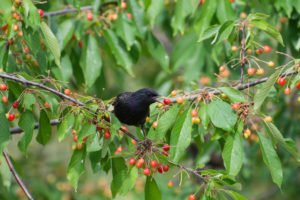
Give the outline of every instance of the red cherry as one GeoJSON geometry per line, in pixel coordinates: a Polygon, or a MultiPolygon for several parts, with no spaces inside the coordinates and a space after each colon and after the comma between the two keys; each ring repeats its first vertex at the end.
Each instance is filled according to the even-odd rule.
{"type": "Polygon", "coordinates": [[[12,107],[16,109],[19,107],[19,103],[20,102],[16,101],[14,103],[13,101],[12,107]]]}
{"type": "Polygon", "coordinates": [[[6,91],[7,89],[7,85],[2,83],[1,85],[0,83],[0,90],[2,91],[6,91]]]}
{"type": "Polygon", "coordinates": [[[73,141],[76,142],[78,141],[78,136],[76,135],[73,136],[73,141]]]}
{"type": "Polygon", "coordinates": [[[145,163],[145,160],[142,158],[141,158],[136,162],[143,164],[145,163]]]}
{"type": "Polygon", "coordinates": [[[136,163],[136,168],[139,168],[137,169],[142,168],[142,164],[140,163],[136,163]]]}
{"type": "Polygon", "coordinates": [[[174,186],[174,185],[173,181],[169,181],[167,185],[169,189],[170,188],[173,188],[174,186]]]}
{"type": "Polygon", "coordinates": [[[108,130],[106,130],[104,134],[104,138],[106,139],[110,139],[111,135],[110,131],[108,130]]]}
{"type": "Polygon", "coordinates": [[[135,165],[136,161],[134,158],[131,158],[129,161],[130,166],[131,165],[135,165]]]}
{"type": "Polygon", "coordinates": [[[11,121],[13,121],[15,118],[15,114],[9,114],[8,116],[8,120],[11,121]]]}
{"type": "Polygon", "coordinates": [[[165,156],[168,156],[168,152],[164,151],[161,153],[165,156]]]}
{"type": "Polygon", "coordinates": [[[164,104],[167,105],[171,104],[171,100],[168,98],[164,98],[163,101],[164,104]]]}
{"type": "Polygon", "coordinates": [[[238,110],[240,107],[241,106],[240,103],[233,103],[232,106],[233,111],[234,110],[238,110]]]}
{"type": "Polygon", "coordinates": [[[38,9],[38,12],[41,18],[42,17],[44,16],[44,11],[42,9],[38,9]]]}
{"type": "Polygon", "coordinates": [[[8,97],[7,96],[3,96],[2,98],[2,102],[6,104],[7,102],[8,104],[8,97]]]}
{"type": "Polygon", "coordinates": [[[167,152],[170,150],[170,146],[168,144],[164,144],[163,146],[163,150],[167,152]]]}
{"type": "Polygon", "coordinates": [[[93,13],[89,11],[89,13],[88,11],[86,17],[88,21],[92,21],[93,19],[93,13]]]}
{"type": "Polygon", "coordinates": [[[286,87],[284,91],[285,94],[288,95],[291,93],[291,88],[290,87],[286,87]]]}
{"type": "Polygon", "coordinates": [[[150,163],[151,167],[156,167],[157,165],[157,164],[156,160],[151,160],[150,163]]]}
{"type": "Polygon", "coordinates": [[[69,96],[70,94],[71,96],[71,92],[72,93],[70,89],[65,89],[64,92],[64,94],[69,96]]]}
{"type": "Polygon", "coordinates": [[[197,117],[198,115],[198,111],[195,109],[194,108],[191,112],[192,117],[197,117]]]}
{"type": "Polygon", "coordinates": [[[154,121],[152,125],[152,128],[155,128],[153,129],[157,128],[158,124],[158,121],[154,121]]]}
{"type": "Polygon", "coordinates": [[[258,55],[263,53],[264,51],[264,49],[262,48],[260,48],[256,50],[256,54],[258,54],[258,55]]]}
{"type": "Polygon", "coordinates": [[[145,168],[143,172],[145,176],[150,176],[151,172],[149,168],[145,168]]]}
{"type": "Polygon", "coordinates": [[[279,79],[278,77],[277,83],[282,86],[286,84],[286,79],[282,77],[280,77],[279,79]]]}
{"type": "Polygon", "coordinates": [[[251,76],[255,74],[256,72],[256,68],[248,68],[247,71],[248,75],[251,76]]]}
{"type": "Polygon", "coordinates": [[[85,136],[83,139],[84,144],[86,141],[87,143],[88,137],[88,136],[85,136]]]}
{"type": "Polygon", "coordinates": [[[45,108],[48,109],[52,106],[47,102],[45,102],[44,105],[45,108]]]}
{"type": "Polygon", "coordinates": [[[163,173],[164,169],[163,171],[163,166],[159,166],[158,168],[157,166],[157,170],[159,173],[163,173]]]}
{"type": "Polygon", "coordinates": [[[169,170],[169,166],[168,165],[164,165],[163,167],[163,171],[166,172],[169,170]]]}
{"type": "Polygon", "coordinates": [[[296,88],[299,89],[300,89],[300,81],[298,81],[295,85],[296,88]]]}
{"type": "Polygon", "coordinates": [[[189,195],[188,200],[195,200],[195,196],[196,195],[193,194],[189,195]]]}
{"type": "Polygon", "coordinates": [[[268,53],[272,52],[272,48],[270,46],[266,45],[263,47],[264,53],[268,53]]]}

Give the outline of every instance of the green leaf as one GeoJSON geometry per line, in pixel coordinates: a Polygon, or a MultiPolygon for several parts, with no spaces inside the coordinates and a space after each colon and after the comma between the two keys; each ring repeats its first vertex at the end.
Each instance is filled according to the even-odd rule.
{"type": "Polygon", "coordinates": [[[35,104],[36,100],[34,95],[30,93],[25,93],[23,100],[23,104],[24,108],[28,110],[32,110],[33,105],[35,104]]]}
{"type": "Polygon", "coordinates": [[[162,198],[162,196],[157,184],[154,178],[152,177],[147,177],[145,188],[145,200],[161,200],[162,198]]]}
{"type": "Polygon", "coordinates": [[[156,19],[158,16],[162,11],[164,7],[164,0],[150,0],[151,2],[148,6],[146,12],[148,18],[150,22],[151,27],[153,27],[155,23],[156,19]]]}
{"type": "Polygon", "coordinates": [[[265,163],[269,169],[272,177],[273,182],[277,184],[279,188],[281,187],[282,179],[283,179],[283,175],[281,163],[277,154],[276,151],[275,151],[271,141],[260,133],[258,133],[263,159],[265,163]]]}
{"type": "Polygon", "coordinates": [[[212,44],[220,44],[218,43],[225,41],[223,40],[228,40],[229,36],[230,37],[235,24],[234,23],[236,22],[232,21],[226,21],[220,28],[218,33],[215,38],[212,42],[212,44]]]}
{"type": "Polygon", "coordinates": [[[237,121],[237,116],[233,111],[230,105],[221,100],[215,100],[208,104],[208,114],[213,124],[213,125],[226,131],[232,131],[237,121]]]}
{"type": "Polygon", "coordinates": [[[231,1],[225,0],[219,0],[218,3],[217,10],[216,14],[218,19],[220,23],[224,23],[226,21],[235,19],[236,15],[235,11],[233,9],[232,3],[229,2],[231,1]]]}
{"type": "Polygon", "coordinates": [[[177,105],[173,105],[170,109],[163,114],[159,119],[157,128],[155,129],[151,128],[147,136],[149,139],[154,140],[160,140],[164,138],[168,130],[172,127],[176,120],[180,107],[177,105]]]}
{"type": "MultiPolygon", "coordinates": [[[[3,164],[6,162],[5,158],[4,158],[1,153],[0,158],[0,176],[2,180],[3,185],[9,189],[11,185],[11,181],[13,180],[12,178],[12,174],[7,164],[3,164]]],[[[2,150],[1,151],[2,153],[2,150]]]]}
{"type": "Polygon", "coordinates": [[[278,143],[283,147],[290,153],[299,161],[300,161],[300,156],[298,151],[296,147],[293,145],[293,141],[290,139],[288,139],[284,138],[282,134],[274,124],[270,122],[264,122],[265,125],[267,129],[268,134],[272,137],[273,141],[275,141],[275,145],[278,143]]]}
{"type": "Polygon", "coordinates": [[[234,88],[228,87],[222,87],[218,88],[218,89],[228,96],[231,101],[236,102],[245,102],[247,101],[244,94],[240,91],[234,88]]]}
{"type": "Polygon", "coordinates": [[[126,195],[135,185],[136,181],[138,177],[138,169],[136,167],[132,167],[129,172],[125,180],[124,180],[122,185],[119,191],[120,195],[126,195]]]}
{"type": "Polygon", "coordinates": [[[34,126],[35,120],[32,112],[28,110],[27,110],[23,113],[21,113],[21,116],[18,124],[20,128],[24,131],[24,133],[18,144],[18,146],[21,152],[26,153],[28,146],[29,145],[31,141],[33,136],[34,126]]]}
{"type": "Polygon", "coordinates": [[[201,103],[199,111],[199,115],[201,120],[201,122],[204,128],[204,129],[208,130],[207,129],[210,121],[208,113],[208,108],[207,104],[203,103],[201,103]]]}
{"type": "MultiPolygon", "coordinates": [[[[60,67],[61,75],[60,80],[62,80],[66,82],[69,82],[70,80],[73,76],[73,72],[72,63],[70,58],[69,55],[64,55],[61,60],[61,69],[60,67]]],[[[53,71],[53,68],[52,69],[53,71]]]]}
{"type": "Polygon", "coordinates": [[[133,20],[138,31],[138,35],[143,38],[143,37],[147,31],[147,26],[146,28],[144,21],[145,23],[144,11],[143,9],[136,0],[128,0],[127,2],[129,6],[130,14],[131,12],[133,16],[133,20]]]}
{"type": "Polygon", "coordinates": [[[100,50],[95,37],[93,36],[89,36],[87,45],[86,46],[85,50],[82,55],[80,60],[80,64],[83,71],[84,76],[86,85],[89,89],[94,84],[99,76],[100,76],[102,67],[102,62],[100,50]]]}
{"type": "Polygon", "coordinates": [[[264,20],[268,18],[270,16],[263,13],[250,13],[247,18],[249,21],[256,20],[264,20]]]}
{"type": "Polygon", "coordinates": [[[278,32],[275,28],[265,21],[261,20],[252,20],[251,23],[252,26],[257,28],[260,29],[268,34],[275,39],[282,45],[284,46],[283,40],[281,35],[279,31],[278,32]]]}
{"type": "Polygon", "coordinates": [[[199,3],[199,1],[197,0],[188,0],[190,1],[182,0],[177,0],[176,3],[175,13],[173,19],[172,17],[171,25],[174,31],[174,35],[176,35],[178,31],[182,34],[184,33],[185,24],[185,20],[188,16],[193,14],[197,8],[199,3]]]}
{"type": "Polygon", "coordinates": [[[74,31],[75,27],[74,25],[74,21],[70,19],[66,20],[65,20],[59,25],[57,31],[58,29],[56,36],[57,34],[57,39],[59,43],[59,46],[61,51],[65,48],[67,44],[72,38],[74,31]]]}
{"type": "Polygon", "coordinates": [[[243,147],[241,135],[243,128],[243,123],[241,122],[238,129],[236,133],[232,134],[229,135],[226,139],[226,140],[222,154],[222,155],[224,162],[225,168],[226,168],[229,175],[235,176],[238,174],[242,167],[244,154],[243,153],[243,147]]]}
{"type": "Polygon", "coordinates": [[[1,129],[0,140],[0,152],[2,152],[5,147],[8,143],[10,139],[9,123],[7,119],[5,114],[1,112],[0,115],[0,125],[1,129]]]}
{"type": "Polygon", "coordinates": [[[175,123],[171,133],[170,144],[172,146],[177,147],[175,148],[171,148],[171,149],[170,153],[171,157],[175,163],[178,163],[180,159],[185,153],[185,152],[191,141],[192,122],[191,115],[190,113],[191,109],[188,109],[188,110],[178,116],[178,118],[175,123]]]}
{"type": "Polygon", "coordinates": [[[167,72],[170,72],[169,63],[169,57],[166,51],[160,42],[155,38],[153,34],[149,32],[146,36],[146,44],[149,52],[152,56],[154,58],[158,61],[163,70],[167,72]]]}
{"type": "Polygon", "coordinates": [[[104,30],[104,37],[109,47],[117,62],[117,64],[124,68],[126,72],[133,76],[132,65],[133,63],[131,58],[129,54],[121,47],[117,37],[114,32],[110,30],[106,30],[105,32],[104,30]]]}
{"type": "Polygon", "coordinates": [[[126,180],[127,176],[127,167],[123,158],[113,158],[112,161],[112,174],[113,178],[111,184],[111,188],[112,196],[115,197],[116,195],[122,187],[125,180],[126,180]]]}
{"type": "Polygon", "coordinates": [[[67,173],[67,177],[70,182],[75,189],[76,191],[79,178],[83,173],[84,171],[85,161],[86,153],[85,148],[80,149],[82,150],[77,150],[73,151],[73,152],[68,168],[67,173]]]}
{"type": "Polygon", "coordinates": [[[99,140],[98,134],[94,134],[92,135],[91,135],[87,142],[87,152],[95,152],[101,150],[101,149],[103,145],[103,140],[99,140]]]}
{"type": "Polygon", "coordinates": [[[42,22],[40,26],[43,34],[44,35],[45,43],[51,52],[54,57],[54,58],[56,65],[60,67],[60,55],[61,57],[60,51],[59,44],[56,37],[55,36],[52,32],[51,30],[45,22],[42,22]]]}
{"type": "Polygon", "coordinates": [[[211,22],[215,14],[217,7],[217,1],[206,1],[204,5],[203,5],[201,9],[200,16],[197,18],[196,19],[195,25],[194,25],[197,32],[198,32],[199,36],[201,36],[206,29],[211,25],[211,22]]]}
{"type": "Polygon", "coordinates": [[[247,198],[246,198],[240,194],[234,191],[230,190],[222,190],[233,198],[233,200],[247,200],[247,198]]]}
{"type": "Polygon", "coordinates": [[[78,134],[78,140],[83,140],[84,137],[91,135],[95,135],[96,133],[96,126],[94,124],[86,123],[85,123],[80,130],[78,134]]]}
{"type": "Polygon", "coordinates": [[[213,25],[209,27],[208,27],[199,38],[198,41],[199,42],[201,42],[214,36],[219,32],[221,25],[213,25]]]}
{"type": "Polygon", "coordinates": [[[58,140],[59,142],[62,141],[71,130],[74,124],[75,120],[74,114],[72,113],[70,113],[65,116],[64,117],[61,123],[59,124],[57,133],[58,137],[58,140]]]}
{"type": "Polygon", "coordinates": [[[40,17],[37,9],[33,3],[32,0],[23,0],[22,3],[22,4],[24,8],[24,22],[25,20],[27,27],[28,25],[30,26],[34,29],[37,29],[40,24],[40,17]]]}
{"type": "Polygon", "coordinates": [[[254,110],[258,110],[261,106],[267,97],[273,85],[275,84],[278,77],[281,71],[281,69],[278,69],[272,74],[266,82],[262,84],[260,89],[255,93],[254,100],[254,110]]]}
{"type": "Polygon", "coordinates": [[[6,41],[0,41],[0,69],[5,69],[7,65],[7,62],[9,50],[6,47],[6,41]]]}
{"type": "Polygon", "coordinates": [[[38,134],[36,138],[36,139],[40,144],[44,145],[49,142],[49,141],[51,138],[51,126],[50,121],[47,114],[45,110],[42,110],[40,116],[39,125],[39,129],[38,134]]]}
{"type": "Polygon", "coordinates": [[[136,31],[134,26],[133,26],[131,21],[129,21],[128,17],[123,13],[121,13],[118,18],[115,25],[116,25],[116,31],[119,36],[120,37],[121,37],[126,44],[127,50],[130,50],[132,45],[135,43],[135,31],[136,31]]]}

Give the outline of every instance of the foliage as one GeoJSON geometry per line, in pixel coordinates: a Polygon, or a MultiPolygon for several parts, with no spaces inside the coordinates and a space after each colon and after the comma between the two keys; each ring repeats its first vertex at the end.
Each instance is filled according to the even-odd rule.
{"type": "MultiPolygon", "coordinates": [[[[131,195],[143,172],[146,177],[144,193],[146,199],[186,198],[190,194],[195,194],[198,199],[243,199],[257,195],[250,185],[260,178],[256,173],[268,169],[272,180],[280,190],[286,191],[288,182],[295,181],[295,176],[285,175],[293,173],[299,164],[299,153],[296,145],[299,115],[298,108],[295,104],[299,100],[300,76],[296,75],[300,69],[299,60],[295,58],[299,49],[299,20],[300,6],[298,1],[280,1],[212,0],[168,1],[159,0],[97,1],[52,1],[41,3],[29,0],[2,0],[0,4],[0,74],[1,80],[0,87],[2,101],[0,105],[0,151],[15,149],[7,146],[13,142],[12,127],[19,126],[23,132],[17,146],[23,155],[29,157],[30,148],[34,148],[33,140],[47,148],[54,140],[66,145],[72,137],[72,151],[68,157],[69,163],[65,175],[76,192],[81,186],[80,176],[91,171],[97,175],[111,177],[110,191],[105,198],[131,195]],[[154,87],[172,103],[157,103],[151,106],[151,113],[146,123],[147,139],[142,135],[140,129],[128,129],[120,124],[111,111],[112,99],[119,91],[136,89],[146,85],[154,87]],[[181,189],[181,193],[176,195],[163,189],[162,183],[171,178],[181,189]],[[56,15],[53,11],[65,8],[67,3],[71,7],[56,15]],[[36,123],[40,128],[35,133],[36,123]],[[261,166],[262,159],[266,166],[261,166]],[[50,127],[57,124],[57,128],[50,127]]],[[[7,175],[9,170],[1,157],[0,171],[2,182],[8,188],[0,189],[1,200],[15,198],[14,193],[8,189],[12,178],[7,175]]],[[[62,195],[54,188],[44,188],[45,193],[37,193],[39,185],[34,179],[34,194],[42,198],[58,198],[62,195]]],[[[300,193],[296,190],[288,190],[288,198],[300,193]]]]}

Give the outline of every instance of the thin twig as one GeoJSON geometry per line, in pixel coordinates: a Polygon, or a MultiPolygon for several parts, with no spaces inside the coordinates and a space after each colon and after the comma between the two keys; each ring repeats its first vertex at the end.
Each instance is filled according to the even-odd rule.
{"type": "Polygon", "coordinates": [[[44,14],[45,17],[49,17],[54,16],[63,15],[71,13],[78,13],[76,12],[91,10],[92,8],[92,6],[85,6],[83,7],[79,8],[81,9],[70,8],[66,8],[62,10],[61,10],[46,12],[44,14]]]}
{"type": "Polygon", "coordinates": [[[15,178],[16,181],[23,191],[29,200],[34,200],[34,199],[23,182],[17,173],[10,159],[8,154],[4,151],[3,150],[3,155],[9,168],[11,172],[15,178]]]}
{"type": "MultiPolygon", "coordinates": [[[[83,6],[83,7],[76,9],[77,8],[68,7],[64,9],[55,11],[51,11],[47,12],[44,13],[44,17],[49,17],[63,15],[67,14],[76,13],[84,11],[92,10],[94,8],[91,6],[83,6]]],[[[104,8],[110,5],[118,5],[118,2],[116,1],[109,1],[111,2],[102,3],[100,6],[99,11],[102,12],[104,8]]]]}
{"type": "Polygon", "coordinates": [[[241,68],[240,71],[241,71],[240,78],[240,84],[243,84],[244,73],[246,61],[246,41],[245,28],[245,24],[244,22],[240,22],[242,23],[241,26],[242,37],[241,42],[240,59],[241,68]]]}
{"type": "Polygon", "coordinates": [[[49,87],[42,84],[27,80],[23,78],[20,78],[14,75],[12,75],[5,73],[0,73],[0,78],[11,80],[15,81],[16,82],[20,83],[26,86],[28,86],[28,85],[40,88],[55,94],[56,95],[63,99],[65,99],[69,100],[69,101],[81,106],[85,106],[85,104],[84,103],[73,98],[64,94],[64,93],[58,91],[54,89],[49,87]]]}

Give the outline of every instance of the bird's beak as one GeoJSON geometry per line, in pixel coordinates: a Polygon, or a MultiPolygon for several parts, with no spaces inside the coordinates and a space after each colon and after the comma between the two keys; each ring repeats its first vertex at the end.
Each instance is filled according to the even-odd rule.
{"type": "Polygon", "coordinates": [[[160,103],[162,103],[162,102],[159,98],[161,97],[159,96],[154,96],[156,97],[152,97],[153,101],[160,103]]]}

